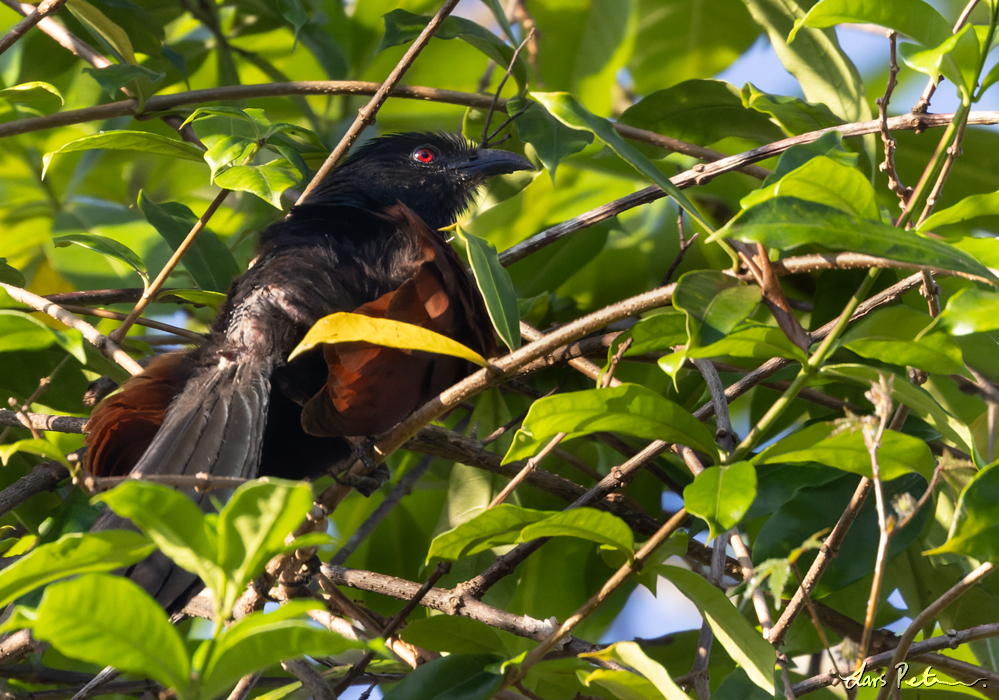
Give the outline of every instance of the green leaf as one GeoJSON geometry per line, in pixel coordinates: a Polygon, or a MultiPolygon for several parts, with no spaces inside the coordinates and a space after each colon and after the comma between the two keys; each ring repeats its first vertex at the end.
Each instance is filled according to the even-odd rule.
{"type": "Polygon", "coordinates": [[[645,95],[687,79],[719,74],[738,59],[756,41],[759,30],[754,24],[741,0],[712,0],[710,5],[693,2],[665,3],[660,0],[638,0],[631,4],[633,14],[639,18],[637,30],[627,67],[634,82],[634,92],[645,95]]]}
{"type": "Polygon", "coordinates": [[[549,173],[553,183],[558,164],[561,160],[582,150],[593,141],[593,133],[569,128],[557,119],[540,104],[520,97],[508,100],[507,111],[511,114],[515,114],[526,108],[514,123],[521,140],[533,146],[538,157],[549,173]]]}
{"type": "Polygon", "coordinates": [[[858,0],[824,0],[815,4],[803,18],[797,20],[789,38],[791,42],[802,27],[823,28],[849,22],[868,23],[893,29],[927,46],[935,46],[952,34],[950,25],[938,11],[922,0],[880,0],[873,2],[858,0]]]}
{"type": "Polygon", "coordinates": [[[999,553],[999,468],[994,464],[978,472],[965,487],[960,496],[947,540],[943,545],[923,553],[929,555],[945,553],[961,554],[983,561],[993,561],[999,553]]]}
{"type": "Polygon", "coordinates": [[[497,630],[479,621],[458,616],[442,615],[435,615],[427,618],[409,620],[401,633],[401,637],[409,643],[432,651],[465,654],[481,654],[496,653],[508,656],[509,650],[497,630]]]}
{"type": "MultiPolygon", "coordinates": [[[[651,681],[631,671],[603,669],[598,669],[591,671],[577,669],[576,674],[581,684],[589,688],[594,684],[603,688],[615,697],[625,700],[662,700],[663,695],[651,681]]],[[[683,694],[685,698],[690,697],[683,694]]]]}
{"type": "Polygon", "coordinates": [[[521,531],[530,524],[543,520],[551,515],[551,511],[531,510],[508,504],[500,504],[451,529],[436,536],[431,543],[426,560],[427,564],[434,559],[442,559],[455,561],[490,549],[499,545],[516,543],[519,539],[521,531]]]}
{"type": "Polygon", "coordinates": [[[526,526],[522,531],[518,541],[524,542],[543,537],[568,536],[581,538],[610,546],[620,550],[632,558],[634,551],[634,535],[625,522],[618,517],[604,511],[583,507],[560,512],[526,526]]]}
{"type": "MultiPolygon", "coordinates": [[[[688,696],[677,686],[663,666],[646,655],[637,643],[628,641],[615,643],[597,652],[585,653],[578,655],[582,658],[594,658],[609,662],[620,662],[633,669],[650,681],[662,696],[668,700],[690,700],[688,696]]],[[[588,686],[591,680],[602,681],[591,674],[585,682],[588,686]]]]}
{"type": "Polygon", "coordinates": [[[821,155],[810,159],[778,180],[750,193],[740,203],[745,210],[777,196],[793,197],[830,206],[857,217],[879,221],[880,215],[875,192],[869,180],[857,169],[821,155]]]}
{"type": "Polygon", "coordinates": [[[149,132],[122,130],[111,130],[70,141],[54,151],[45,154],[43,158],[42,179],[44,177],[53,157],[63,153],[96,149],[125,150],[167,156],[201,162],[202,152],[192,144],[149,132]]]}
{"type": "Polygon", "coordinates": [[[215,177],[214,181],[218,186],[235,191],[245,191],[256,195],[276,208],[281,210],[281,193],[289,187],[297,184],[301,178],[288,161],[282,158],[262,165],[235,165],[215,177]]]}
{"type": "Polygon", "coordinates": [[[11,103],[26,103],[45,102],[57,98],[61,106],[66,102],[57,88],[49,83],[38,81],[32,81],[0,90],[0,98],[11,103]]]}
{"type": "Polygon", "coordinates": [[[516,291],[509,274],[500,262],[495,246],[483,239],[467,233],[459,225],[456,229],[458,237],[466,244],[470,264],[478,287],[481,293],[493,325],[504,344],[512,351],[521,347],[520,320],[516,291]]]}
{"type": "MultiPolygon", "coordinates": [[[[801,134],[842,124],[843,120],[835,115],[826,105],[807,102],[794,97],[765,93],[751,83],[747,83],[742,87],[741,96],[744,106],[770,116],[788,136],[801,134]]],[[[839,136],[838,132],[829,132],[829,136],[835,135],[839,136]]],[[[857,154],[852,154],[856,161],[857,154]]]]}
{"type": "Polygon", "coordinates": [[[789,173],[799,168],[810,160],[820,156],[825,156],[845,166],[856,167],[859,160],[858,154],[845,149],[843,144],[842,135],[838,132],[832,131],[824,134],[814,142],[793,146],[783,153],[778,160],[777,166],[772,174],[765,179],[764,185],[767,186],[779,180],[789,173]]]}
{"type": "Polygon", "coordinates": [[[814,245],[827,250],[857,252],[936,270],[948,270],[990,284],[999,285],[999,280],[988,269],[966,253],[941,241],[924,237],[910,231],[904,231],[883,223],[855,217],[828,206],[791,197],[777,197],[743,212],[716,236],[726,236],[749,242],[758,242],[786,253],[804,245],[814,245]]]}
{"type": "Polygon", "coordinates": [[[717,357],[721,356],[748,357],[762,359],[769,359],[773,357],[782,357],[807,363],[807,356],[798,346],[791,342],[785,333],[779,328],[746,321],[721,339],[709,345],[687,350],[686,357],[717,357]]]}
{"type": "Polygon", "coordinates": [[[918,229],[920,232],[931,231],[942,226],[962,222],[984,216],[999,214],[999,192],[986,193],[967,196],[953,206],[935,212],[919,225],[918,229]]]}
{"type": "Polygon", "coordinates": [[[238,135],[230,135],[216,139],[204,154],[204,158],[211,168],[211,181],[214,182],[220,170],[239,161],[243,161],[255,154],[258,147],[254,140],[238,135]]]}
{"type": "Polygon", "coordinates": [[[122,243],[109,238],[97,235],[84,233],[75,233],[54,238],[53,242],[56,247],[66,247],[75,244],[91,250],[124,263],[133,269],[142,279],[144,286],[148,286],[149,282],[148,272],[142,259],[133,251],[122,243]]]}
{"type": "MultiPolygon", "coordinates": [[[[839,45],[835,32],[830,29],[800,28],[790,36],[793,28],[797,27],[810,3],[796,0],[744,0],[753,18],[767,33],[773,47],[785,69],[797,79],[807,102],[826,105],[838,117],[848,123],[872,118],[861,77],[855,66],[839,45]]],[[[874,138],[870,137],[865,140],[864,148],[873,163],[874,138]]]]}
{"type": "Polygon", "coordinates": [[[87,534],[76,533],[65,535],[53,542],[39,546],[0,572],[0,606],[5,606],[30,591],[62,578],[87,573],[109,571],[136,563],[154,551],[156,547],[139,533],[123,530],[106,530],[87,534]]]}
{"type": "Polygon", "coordinates": [[[671,566],[662,566],[662,575],[676,585],[682,594],[695,604],[728,654],[740,665],[755,684],[771,694],[775,692],[774,680],[775,650],[745,619],[726,596],[703,577],[691,571],[671,566]]]}
{"type": "MultiPolygon", "coordinates": [[[[181,261],[193,279],[203,290],[220,293],[226,292],[232,279],[240,274],[239,266],[229,250],[210,229],[202,228],[181,261]]],[[[149,198],[144,191],[140,191],[137,200],[138,207],[147,220],[167,242],[175,252],[199,219],[187,206],[177,202],[158,203],[149,198]]]]}
{"type": "MultiPolygon", "coordinates": [[[[805,17],[798,19],[789,37],[790,42],[802,26],[824,28],[843,23],[868,23],[892,29],[919,42],[925,48],[934,49],[951,41],[952,31],[950,24],[937,10],[922,0],[881,0],[877,2],[866,2],[859,0],[823,0],[811,8],[805,17]]],[[[969,72],[976,68],[979,56],[977,41],[972,32],[963,41],[953,40],[958,47],[952,60],[948,59],[941,67],[945,75],[965,91],[970,90],[970,83],[975,77],[969,72]],[[967,72],[963,74],[956,66],[961,66],[967,72]]],[[[954,49],[953,45],[948,49],[937,52],[941,54],[954,49]]],[[[932,58],[928,58],[923,62],[932,63],[932,58]]],[[[905,53],[900,46],[900,53],[905,53]]]]}
{"type": "MultiPolygon", "coordinates": [[[[446,40],[459,38],[477,49],[495,62],[503,70],[509,65],[515,50],[487,29],[468,19],[456,16],[448,16],[435,33],[433,37],[446,40]]],[[[432,18],[428,16],[419,16],[401,9],[396,9],[384,14],[385,33],[378,51],[412,41],[420,34],[432,18]]],[[[512,74],[522,92],[527,89],[528,77],[526,65],[521,55],[513,67],[512,74]]]]}
{"type": "Polygon", "coordinates": [[[683,489],[684,507],[691,513],[706,521],[710,529],[710,538],[714,538],[724,533],[739,523],[756,497],[757,480],[755,467],[750,462],[738,462],[731,465],[708,468],[696,476],[693,482],[683,489]]]}
{"type": "Polygon", "coordinates": [[[170,624],[164,611],[151,596],[130,580],[105,574],[91,573],[67,582],[54,583],[47,588],[37,611],[37,618],[31,626],[34,638],[49,642],[63,655],[101,665],[111,665],[120,670],[151,678],[184,694],[190,681],[190,664],[184,644],[177,630],[170,624]]]}
{"type": "MultiPolygon", "coordinates": [[[[791,434],[765,450],[752,460],[754,464],[793,463],[816,462],[839,469],[872,478],[871,459],[860,429],[837,432],[833,423],[817,423],[791,434]]],[[[925,442],[914,437],[891,430],[886,430],[883,435],[878,457],[881,479],[886,482],[915,471],[929,481],[935,468],[934,458],[925,442]]]]}
{"type": "Polygon", "coordinates": [[[657,351],[668,350],[673,346],[684,344],[687,340],[687,315],[683,313],[671,312],[657,314],[641,319],[632,327],[616,339],[614,344],[608,351],[611,358],[620,344],[630,336],[633,341],[624,356],[638,356],[657,351]]]}
{"type": "Polygon", "coordinates": [[[319,344],[363,341],[383,346],[409,350],[417,350],[459,357],[482,367],[488,366],[488,362],[479,354],[463,345],[444,336],[416,325],[383,318],[374,318],[359,314],[339,312],[322,318],[311,328],[289,356],[289,361],[319,344]]]}
{"type": "Polygon", "coordinates": [[[17,269],[7,263],[6,258],[0,257],[0,282],[22,288],[25,284],[25,279],[22,273],[17,269]]]}
{"type": "Polygon", "coordinates": [[[697,270],[682,275],[673,294],[673,306],[683,311],[687,317],[687,329],[690,349],[713,344],[723,339],[753,312],[761,297],[760,287],[753,285],[748,285],[718,271],[708,270],[697,270]]]}
{"type": "Polygon", "coordinates": [[[6,467],[12,455],[21,452],[33,454],[59,462],[68,468],[70,465],[62,450],[58,446],[47,440],[39,438],[40,439],[25,439],[8,444],[0,445],[0,461],[6,467]]]}
{"type": "MultiPolygon", "coordinates": [[[[144,97],[150,92],[151,84],[165,77],[165,73],[154,71],[141,65],[123,64],[115,64],[100,68],[85,68],[84,71],[92,76],[111,99],[119,99],[118,91],[131,85],[133,94],[138,93],[144,97]]],[[[140,100],[139,109],[143,106],[145,100],[140,100]]]]}
{"type": "Polygon", "coordinates": [[[567,126],[574,129],[590,131],[607,144],[615,152],[643,175],[651,180],[675,200],[680,207],[709,231],[714,229],[693,205],[647,157],[624,140],[616,131],[610,121],[594,115],[587,110],[569,93],[554,93],[532,92],[531,97],[539,102],[554,116],[567,126]]]}
{"type": "Polygon", "coordinates": [[[297,42],[299,38],[299,33],[303,27],[307,24],[309,18],[300,0],[278,0],[278,8],[281,15],[294,30],[294,40],[297,42]]]}
{"type": "Polygon", "coordinates": [[[949,299],[944,309],[934,322],[934,326],[940,325],[955,337],[999,329],[999,293],[980,290],[969,287],[960,290],[949,299]]]}
{"type": "Polygon", "coordinates": [[[195,290],[174,289],[157,294],[157,300],[162,296],[174,296],[196,305],[217,309],[224,303],[227,297],[225,293],[201,290],[195,290]]]}
{"type": "Polygon", "coordinates": [[[534,401],[505,458],[504,463],[531,457],[558,433],[565,432],[568,439],[600,431],[612,431],[647,439],[657,439],[683,444],[706,453],[717,461],[717,451],[710,431],[683,408],[650,389],[634,384],[623,384],[617,387],[558,394],[534,401]]]}
{"type": "Polygon", "coordinates": [[[967,84],[958,66],[951,55],[971,28],[971,24],[965,24],[957,33],[950,36],[937,46],[921,50],[918,45],[907,43],[902,44],[897,48],[900,57],[906,65],[930,77],[936,83],[942,74],[958,86],[962,92],[969,93],[971,87],[967,84]]]}
{"type": "Polygon", "coordinates": [[[68,0],[65,6],[92,34],[113,51],[120,63],[135,64],[137,63],[128,33],[112,21],[94,6],[82,0],[68,0]]]}
{"type": "Polygon", "coordinates": [[[69,329],[62,331],[51,328],[29,314],[13,310],[0,310],[0,352],[8,352],[28,350],[37,350],[57,345],[70,354],[82,364],[88,363],[84,340],[81,332],[73,329],[69,329]]]}
{"type": "Polygon", "coordinates": [[[94,500],[106,503],[117,515],[129,519],[147,535],[167,556],[184,569],[198,575],[214,593],[217,600],[222,600],[225,589],[225,576],[217,564],[218,556],[217,534],[200,509],[188,496],[162,485],[141,481],[125,481],[110,491],[96,496],[94,500]]]}
{"type": "Polygon", "coordinates": [[[725,81],[696,79],[683,82],[666,89],[650,93],[624,111],[619,119],[621,123],[667,135],[688,142],[708,146],[728,137],[743,138],[763,142],[775,141],[783,137],[781,129],[772,123],[766,115],[745,107],[739,90],[725,81]]]}
{"type": "Polygon", "coordinates": [[[240,135],[254,141],[260,141],[271,125],[262,109],[254,108],[241,108],[223,105],[205,108],[199,107],[183,122],[182,126],[191,123],[198,137],[210,148],[220,139],[232,135],[240,135]]]}
{"type": "MultiPolygon", "coordinates": [[[[902,376],[895,375],[892,384],[892,398],[894,402],[906,405],[941,433],[943,437],[968,454],[973,453],[973,441],[969,429],[943,408],[931,394],[921,387],[914,386],[902,376]]],[[[837,379],[867,388],[874,382],[879,382],[879,374],[886,374],[885,371],[864,365],[846,364],[838,364],[824,366],[819,372],[822,377],[837,379]]]]}
{"type": "Polygon", "coordinates": [[[298,619],[310,610],[324,609],[323,605],[315,601],[290,601],[271,613],[257,612],[251,613],[227,629],[217,640],[204,664],[201,680],[200,697],[214,698],[229,689],[243,676],[276,664],[283,660],[304,656],[327,656],[340,653],[348,649],[363,648],[363,644],[346,639],[303,619],[298,619]]]}
{"type": "Polygon", "coordinates": [[[487,700],[498,690],[503,680],[503,676],[486,670],[489,666],[503,660],[500,656],[483,654],[472,655],[452,654],[421,665],[411,672],[396,686],[384,696],[384,700],[487,700]]]}
{"type": "Polygon", "coordinates": [[[843,345],[861,356],[879,360],[889,364],[919,368],[931,373],[948,374],[966,374],[960,347],[944,332],[926,332],[933,320],[929,315],[901,306],[879,310],[864,319],[844,335],[843,345]]]}
{"type": "Polygon", "coordinates": [[[237,488],[219,514],[217,525],[218,539],[218,564],[232,578],[232,585],[228,586],[226,599],[222,601],[222,609],[226,615],[249,581],[259,574],[272,557],[285,550],[285,538],[300,525],[311,508],[313,501],[312,489],[308,484],[276,479],[267,479],[244,484],[237,488]]]}

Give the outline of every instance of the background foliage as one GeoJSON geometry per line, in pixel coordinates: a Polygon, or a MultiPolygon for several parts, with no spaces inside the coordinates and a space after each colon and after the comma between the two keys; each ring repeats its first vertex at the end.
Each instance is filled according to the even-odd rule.
{"type": "MultiPolygon", "coordinates": [[[[993,83],[997,4],[873,0],[528,0],[463,2],[409,69],[402,84],[422,88],[387,101],[366,133],[448,130],[481,140],[491,96],[504,83],[492,126],[519,112],[502,147],[524,153],[540,167],[493,181],[453,240],[470,259],[505,344],[518,346],[517,318],[541,330],[563,327],[568,354],[588,356],[597,365],[569,367],[559,347],[513,381],[482,383],[452,413],[389,458],[392,481],[368,499],[354,493],[330,514],[330,534],[283,541],[310,509],[308,488],[282,482],[241,486],[219,516],[204,516],[163,485],[129,483],[100,497],[146,532],[86,534],[99,509],[73,479],[88,382],[129,373],[71,329],[25,303],[24,288],[111,333],[222,189],[232,190],[144,316],[166,327],[132,326],[122,345],[136,360],[199,338],[230,282],[253,258],[255,233],[286,211],[369,98],[374,86],[335,81],[382,81],[439,6],[438,0],[70,1],[0,54],[0,304],[0,391],[15,411],[2,411],[0,507],[4,551],[0,598],[8,607],[0,670],[13,697],[69,697],[106,663],[130,674],[99,692],[140,694],[166,686],[182,697],[214,698],[256,671],[254,694],[332,697],[351,683],[399,698],[758,697],[844,694],[833,677],[908,662],[908,681],[929,669],[952,686],[901,690],[921,697],[996,696],[999,589],[989,575],[996,552],[999,284],[999,139],[996,113],[974,111],[993,83]],[[206,623],[186,619],[177,627],[129,581],[106,573],[145,557],[155,545],[201,576],[216,595],[206,623]],[[703,629],[597,645],[636,586],[666,592],[667,581],[703,613],[703,629]],[[281,611],[246,615],[236,600],[271,555],[317,546],[326,578],[310,591],[271,579],[281,611]],[[768,41],[798,86],[784,96],[714,78],[768,41]],[[898,31],[863,76],[837,42],[839,23],[898,31]],[[421,607],[389,623],[440,561],[454,562],[421,607]],[[545,447],[553,447],[503,505],[488,508],[510,478],[545,447]],[[908,115],[920,88],[945,75],[928,114],[908,115]],[[890,126],[879,137],[879,106],[898,116],[890,126]],[[714,415],[730,401],[732,430],[714,415]],[[592,508],[565,510],[586,491],[592,508]],[[894,99],[882,97],[900,66],[894,99]],[[573,320],[600,317],[573,335],[573,320]],[[940,98],[954,113],[933,115],[940,98]]],[[[11,28],[22,17],[4,0],[0,22],[11,28]]]]}

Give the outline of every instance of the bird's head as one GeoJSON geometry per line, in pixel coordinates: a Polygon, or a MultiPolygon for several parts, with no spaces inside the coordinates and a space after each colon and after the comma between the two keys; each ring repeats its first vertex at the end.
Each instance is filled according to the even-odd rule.
{"type": "Polygon", "coordinates": [[[533,165],[523,157],[506,151],[477,148],[461,136],[449,134],[419,133],[400,133],[372,139],[356,150],[346,161],[327,176],[306,199],[308,204],[356,203],[359,199],[369,206],[388,207],[400,201],[415,212],[431,227],[436,229],[452,225],[469,203],[477,187],[484,183],[488,177],[523,170],[534,170],[533,165]]]}

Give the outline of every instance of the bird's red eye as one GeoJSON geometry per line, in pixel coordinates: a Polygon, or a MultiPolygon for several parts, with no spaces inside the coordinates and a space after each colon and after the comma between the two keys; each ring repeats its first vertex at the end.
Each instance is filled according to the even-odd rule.
{"type": "Polygon", "coordinates": [[[433,150],[424,147],[416,149],[413,154],[413,158],[423,163],[430,163],[435,159],[436,155],[433,150]]]}

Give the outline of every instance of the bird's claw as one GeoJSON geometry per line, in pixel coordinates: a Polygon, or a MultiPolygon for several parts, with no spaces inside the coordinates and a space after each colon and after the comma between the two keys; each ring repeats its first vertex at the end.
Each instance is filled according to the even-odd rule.
{"type": "Polygon", "coordinates": [[[368,497],[380,488],[390,478],[390,472],[384,464],[379,464],[374,461],[370,454],[374,441],[369,438],[358,444],[356,452],[358,458],[367,470],[364,474],[355,474],[347,473],[335,478],[338,483],[353,488],[366,497],[368,497]]]}

